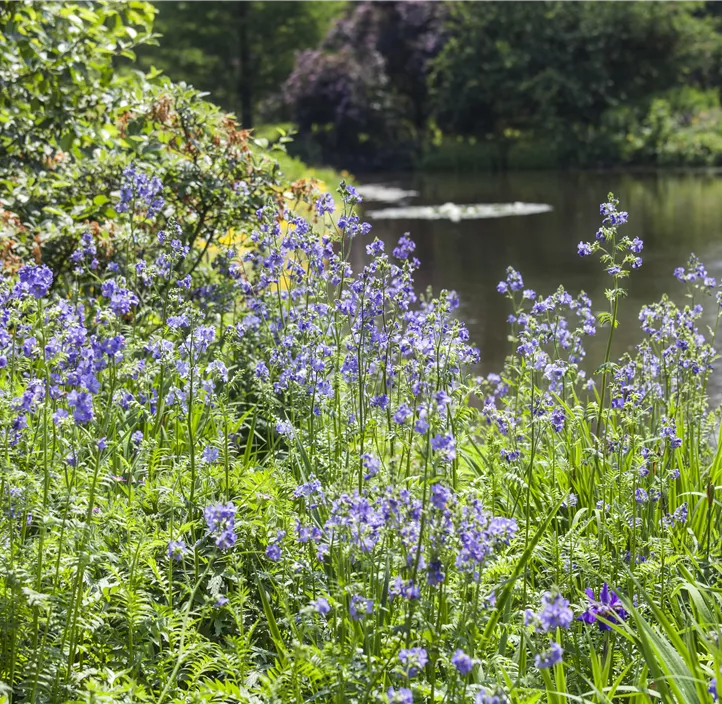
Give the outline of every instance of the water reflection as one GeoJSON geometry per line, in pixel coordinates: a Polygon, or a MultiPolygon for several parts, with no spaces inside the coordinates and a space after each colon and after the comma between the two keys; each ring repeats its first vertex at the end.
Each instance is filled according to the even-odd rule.
{"type": "MultiPolygon", "coordinates": [[[[667,293],[679,303],[684,301],[685,288],[672,277],[673,268],[684,265],[691,251],[697,253],[713,276],[722,276],[722,176],[710,173],[665,173],[643,174],[528,172],[520,173],[466,175],[407,175],[375,177],[376,182],[420,193],[408,201],[411,205],[436,205],[446,203],[501,203],[506,202],[547,203],[554,209],[540,214],[480,220],[373,220],[373,233],[391,246],[405,230],[411,232],[422,266],[416,277],[420,291],[431,285],[436,293],[443,288],[455,288],[463,301],[460,315],[468,322],[472,338],[481,350],[481,374],[499,370],[508,351],[506,319],[511,309],[495,289],[508,264],[521,271],[527,286],[547,295],[562,283],[572,294],[584,289],[592,298],[595,311],[606,307],[604,292],[610,281],[596,260],[580,258],[575,251],[578,241],[592,239],[600,224],[599,205],[612,190],[631,215],[623,233],[644,239],[644,267],[634,272],[628,285],[629,295],[623,302],[615,343],[616,356],[635,345],[641,337],[637,318],[640,307],[667,293]]],[[[606,331],[600,332],[589,349],[594,364],[599,361],[606,331]]],[[[713,386],[718,394],[722,389],[722,361],[715,372],[713,386]]],[[[364,243],[356,242],[354,256],[358,266],[365,256],[364,243]]],[[[711,325],[717,312],[713,300],[706,311],[711,325]]],[[[371,211],[379,206],[368,199],[365,205],[371,211]]]]}

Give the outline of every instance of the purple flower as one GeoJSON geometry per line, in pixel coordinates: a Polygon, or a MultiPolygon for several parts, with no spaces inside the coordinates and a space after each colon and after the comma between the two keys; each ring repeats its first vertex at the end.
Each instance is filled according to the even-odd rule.
{"type": "Polygon", "coordinates": [[[364,480],[368,481],[377,474],[381,466],[380,460],[367,453],[366,453],[361,457],[363,465],[367,472],[364,476],[364,480]]]}
{"type": "Polygon", "coordinates": [[[590,602],[588,609],[580,616],[576,618],[591,625],[596,621],[600,630],[610,630],[611,626],[601,620],[603,619],[611,623],[618,623],[626,619],[628,615],[615,592],[610,590],[608,584],[605,582],[602,587],[598,601],[595,597],[595,594],[591,588],[587,588],[585,592],[590,602]]]}
{"type": "Polygon", "coordinates": [[[563,650],[562,646],[555,642],[552,642],[547,650],[540,653],[535,656],[535,666],[539,669],[547,669],[561,662],[563,654],[563,650]]]}
{"type": "Polygon", "coordinates": [[[378,256],[383,253],[384,249],[384,244],[382,240],[377,239],[370,244],[366,246],[366,251],[369,256],[378,256]]]}
{"type": "Polygon", "coordinates": [[[387,692],[387,698],[388,704],[413,704],[413,694],[411,690],[407,688],[400,688],[397,690],[390,686],[387,692]]]}
{"type": "Polygon", "coordinates": [[[587,256],[592,254],[592,247],[590,243],[584,242],[580,242],[578,245],[578,252],[579,256],[587,256]]]}
{"type": "Polygon", "coordinates": [[[643,242],[640,238],[636,237],[631,241],[629,249],[635,253],[640,253],[644,247],[643,242]]]}
{"type": "Polygon", "coordinates": [[[99,451],[103,451],[103,450],[107,449],[107,438],[105,437],[101,437],[97,442],[97,447],[99,451]]]}
{"type": "Polygon", "coordinates": [[[350,602],[350,614],[353,620],[358,620],[365,615],[369,615],[373,613],[374,605],[374,601],[363,597],[359,595],[352,595],[350,602]]]}
{"type": "Polygon", "coordinates": [[[342,181],[340,184],[339,191],[342,195],[343,201],[349,204],[359,204],[363,202],[363,198],[355,187],[342,181]]]}
{"type": "Polygon", "coordinates": [[[267,547],[265,553],[268,558],[274,562],[280,561],[282,554],[280,543],[286,537],[286,532],[282,530],[278,530],[275,538],[267,547]]]}
{"type": "Polygon", "coordinates": [[[456,457],[456,444],[453,435],[449,434],[441,435],[439,434],[431,439],[431,446],[433,450],[439,453],[443,460],[447,461],[453,461],[456,457]]]}
{"type": "Polygon", "coordinates": [[[219,452],[218,448],[209,445],[204,448],[201,454],[202,460],[207,463],[213,463],[217,461],[219,457],[219,452]]]}
{"type": "Polygon", "coordinates": [[[413,647],[415,648],[403,649],[399,652],[399,659],[407,677],[414,677],[424,668],[428,661],[427,651],[421,647],[413,647]]]}
{"type": "Polygon", "coordinates": [[[292,438],[294,437],[294,429],[292,425],[289,421],[285,420],[281,420],[276,423],[276,431],[279,435],[286,436],[292,438]]]}
{"type": "Polygon", "coordinates": [[[224,550],[233,547],[237,539],[235,532],[235,519],[236,509],[233,503],[229,502],[228,504],[220,504],[210,505],[204,509],[204,515],[209,532],[215,536],[216,547],[224,550]]]}
{"type": "Polygon", "coordinates": [[[559,433],[563,430],[565,423],[566,417],[564,411],[560,408],[555,408],[550,415],[550,422],[552,427],[555,432],[559,433]]]}
{"type": "Polygon", "coordinates": [[[389,585],[388,590],[389,596],[391,600],[400,596],[408,600],[414,600],[420,598],[420,590],[418,586],[414,585],[411,580],[405,581],[399,576],[397,575],[393,582],[389,585]]]}
{"type": "Polygon", "coordinates": [[[394,257],[401,259],[406,259],[415,250],[416,246],[414,242],[409,238],[409,233],[405,233],[399,240],[397,245],[393,252],[394,257]]]}
{"type": "Polygon", "coordinates": [[[542,630],[547,633],[556,630],[556,628],[568,629],[571,625],[574,617],[568,600],[558,593],[554,595],[550,592],[546,592],[541,599],[542,608],[538,615],[542,630]]]}
{"type": "Polygon", "coordinates": [[[462,650],[461,649],[457,649],[451,659],[453,665],[462,676],[466,676],[470,673],[474,666],[473,659],[462,650]]]}
{"type": "Polygon", "coordinates": [[[672,449],[678,449],[682,444],[682,439],[676,436],[676,423],[674,418],[668,420],[667,424],[662,427],[660,435],[662,439],[667,439],[672,449]]]}
{"type": "Polygon", "coordinates": [[[274,562],[280,561],[282,554],[280,546],[275,543],[272,543],[267,546],[265,553],[268,558],[274,562]]]}
{"type": "Polygon", "coordinates": [[[387,394],[382,394],[371,399],[370,404],[371,407],[377,407],[382,409],[386,409],[389,404],[389,398],[387,394]]]}
{"type": "Polygon", "coordinates": [[[448,504],[452,497],[452,491],[442,485],[437,483],[432,486],[431,493],[431,502],[434,507],[440,510],[443,510],[447,508],[448,504]]]}
{"type": "Polygon", "coordinates": [[[184,555],[188,551],[185,543],[182,539],[177,541],[170,541],[168,544],[168,554],[169,558],[178,561],[182,560],[184,555]]]}
{"type": "Polygon", "coordinates": [[[393,418],[394,422],[400,425],[404,424],[412,414],[412,410],[406,404],[402,404],[397,410],[394,414],[393,418]]]}
{"type": "Polygon", "coordinates": [[[131,435],[131,440],[134,445],[139,445],[142,443],[144,436],[142,431],[138,430],[131,435]]]}
{"type": "Polygon", "coordinates": [[[19,278],[22,285],[34,298],[39,299],[47,295],[53,280],[53,273],[46,265],[25,265],[19,271],[19,278]]]}
{"type": "Polygon", "coordinates": [[[427,583],[431,586],[436,586],[444,582],[445,578],[445,573],[443,563],[439,560],[430,560],[427,570],[427,583]]]}
{"type": "Polygon", "coordinates": [[[317,200],[315,206],[316,212],[320,217],[326,213],[332,213],[335,209],[335,205],[333,197],[330,193],[325,193],[317,200]]]}
{"type": "Polygon", "coordinates": [[[647,493],[643,488],[640,487],[635,490],[635,499],[636,503],[641,504],[647,503],[649,497],[647,493]]]}
{"type": "Polygon", "coordinates": [[[224,606],[228,604],[229,603],[229,599],[227,597],[223,596],[219,596],[216,602],[215,601],[215,606],[219,608],[224,606]]]}
{"type": "Polygon", "coordinates": [[[73,418],[77,424],[83,424],[92,421],[94,416],[93,410],[92,395],[88,392],[73,390],[68,394],[67,399],[68,404],[73,410],[73,418]]]}
{"type": "Polygon", "coordinates": [[[315,601],[311,602],[311,605],[318,614],[324,615],[330,612],[330,607],[329,603],[327,599],[323,597],[318,597],[315,601]]]}
{"type": "MultiPolygon", "coordinates": [[[[708,691],[711,695],[714,703],[718,700],[718,682],[716,677],[711,679],[708,691]]],[[[722,667],[720,670],[720,674],[722,674],[722,667]]]]}

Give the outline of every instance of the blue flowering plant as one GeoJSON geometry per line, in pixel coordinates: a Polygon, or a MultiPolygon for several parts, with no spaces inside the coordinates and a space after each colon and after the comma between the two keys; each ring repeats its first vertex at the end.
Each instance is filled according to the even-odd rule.
{"type": "Polygon", "coordinates": [[[641,240],[619,234],[631,223],[612,195],[602,206],[602,226],[595,240],[579,248],[581,255],[597,255],[612,280],[607,311],[599,314],[585,292],[536,293],[511,267],[498,286],[509,307],[510,355],[500,373],[476,378],[477,358],[452,291],[422,294],[415,288],[415,245],[408,234],[392,244],[376,238],[357,210],[362,198],[353,186],[342,182],[336,198],[318,194],[307,211],[293,194],[265,201],[254,211],[244,241],[219,248],[193,239],[192,224],[176,220],[159,182],[151,173],[129,168],[115,202],[122,231],[110,250],[89,230],[71,254],[72,271],[55,271],[43,263],[27,263],[0,281],[0,407],[3,463],[0,478],[0,680],[16,701],[93,701],[97,691],[113,701],[430,702],[612,701],[657,690],[666,702],[705,701],[717,696],[722,609],[718,603],[721,471],[718,415],[707,401],[720,303],[716,281],[695,258],[676,273],[691,301],[683,306],[666,297],[640,311],[640,344],[616,359],[612,353],[624,278],[640,265],[641,240]],[[608,328],[602,360],[589,343],[608,328]]]}

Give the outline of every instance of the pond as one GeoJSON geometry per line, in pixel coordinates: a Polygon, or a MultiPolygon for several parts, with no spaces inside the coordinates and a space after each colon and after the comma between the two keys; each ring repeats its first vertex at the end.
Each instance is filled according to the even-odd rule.
{"type": "MultiPolygon", "coordinates": [[[[722,175],[705,172],[621,173],[597,172],[515,172],[495,174],[409,174],[376,176],[358,180],[365,185],[389,187],[368,189],[364,204],[366,217],[373,225],[372,234],[385,241],[387,252],[403,232],[410,232],[417,245],[416,254],[422,263],[416,279],[420,292],[431,286],[436,294],[441,288],[456,289],[461,299],[460,316],[467,322],[472,339],[481,351],[480,374],[499,371],[510,349],[506,319],[511,310],[506,299],[495,290],[509,264],[521,272],[526,286],[546,296],[561,284],[573,294],[583,290],[592,297],[595,312],[608,309],[604,291],[611,281],[595,257],[582,258],[576,253],[579,240],[591,241],[600,224],[599,205],[611,190],[621,200],[620,208],[629,212],[629,223],[622,228],[623,234],[644,239],[643,265],[628,281],[629,296],[622,301],[613,354],[617,356],[641,340],[638,315],[641,306],[657,300],[665,293],[681,304],[685,299],[685,287],[671,275],[676,266],[684,266],[691,251],[701,259],[712,276],[722,277],[722,175]],[[400,206],[412,206],[405,211],[373,213],[400,206]],[[457,205],[484,206],[471,213],[457,205]]],[[[600,330],[590,346],[589,363],[600,363],[607,332],[600,330]]],[[[715,397],[722,393],[722,362],[718,364],[711,383],[715,397]]],[[[364,243],[355,242],[355,267],[365,258],[364,243]]],[[[717,304],[709,299],[706,316],[713,325],[717,304]]]]}

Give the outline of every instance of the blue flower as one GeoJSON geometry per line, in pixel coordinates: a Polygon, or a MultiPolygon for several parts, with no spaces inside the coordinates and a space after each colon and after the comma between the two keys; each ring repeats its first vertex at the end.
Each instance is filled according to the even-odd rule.
{"type": "Polygon", "coordinates": [[[550,415],[550,422],[552,427],[555,432],[560,433],[563,429],[565,424],[566,416],[564,412],[561,408],[555,408],[550,415]]]}
{"type": "Polygon", "coordinates": [[[327,599],[323,597],[318,597],[315,601],[311,602],[311,605],[318,614],[324,615],[330,612],[330,607],[329,603],[327,599]]]}
{"type": "Polygon", "coordinates": [[[207,463],[213,463],[217,461],[219,457],[219,452],[218,448],[208,445],[203,449],[201,456],[203,461],[207,463]]]}
{"type": "Polygon", "coordinates": [[[366,251],[369,256],[377,256],[383,253],[384,249],[384,244],[382,240],[376,239],[374,242],[366,246],[366,251]]]}
{"type": "Polygon", "coordinates": [[[403,649],[399,652],[399,659],[407,677],[415,677],[426,665],[428,661],[427,651],[421,647],[413,647],[415,648],[403,649]]]}
{"type": "Polygon", "coordinates": [[[541,603],[542,608],[538,615],[539,620],[543,631],[548,633],[558,628],[567,629],[571,626],[574,617],[568,601],[559,593],[552,595],[552,592],[546,592],[542,597],[541,603]]]}
{"type": "Polygon", "coordinates": [[[590,606],[587,609],[578,619],[589,624],[596,622],[600,630],[610,630],[611,626],[603,622],[600,618],[613,623],[618,623],[626,619],[628,615],[615,592],[610,590],[608,584],[605,582],[602,587],[598,601],[595,597],[595,594],[591,588],[587,588],[585,592],[590,602],[590,606]]]}
{"type": "Polygon", "coordinates": [[[636,237],[631,241],[629,249],[635,253],[640,253],[644,247],[643,242],[640,238],[636,237]]]}
{"type": "Polygon", "coordinates": [[[73,390],[67,396],[68,405],[73,409],[73,418],[77,424],[84,424],[92,421],[94,417],[92,395],[88,392],[73,390]]]}
{"type": "Polygon", "coordinates": [[[317,200],[315,206],[316,212],[320,217],[326,213],[331,213],[335,210],[335,206],[333,196],[329,193],[325,193],[317,200]]]}
{"type": "Polygon", "coordinates": [[[461,649],[457,649],[451,659],[453,665],[462,676],[466,676],[470,673],[474,666],[473,659],[462,650],[461,649]]]}
{"type": "Polygon", "coordinates": [[[580,242],[578,245],[578,254],[581,256],[588,256],[592,254],[592,247],[590,243],[584,242],[580,242]]]}
{"type": "Polygon", "coordinates": [[[547,650],[540,653],[535,656],[535,666],[539,669],[547,669],[562,662],[563,650],[562,646],[555,642],[552,642],[547,650]]]}
{"type": "Polygon", "coordinates": [[[409,238],[409,233],[405,233],[399,240],[397,245],[393,251],[393,255],[398,259],[406,259],[415,250],[416,246],[414,242],[409,238]]]}
{"type": "Polygon", "coordinates": [[[442,459],[448,462],[453,461],[456,457],[456,445],[454,437],[450,434],[440,435],[440,434],[433,437],[431,441],[431,446],[434,451],[438,452],[442,459]]]}
{"type": "Polygon", "coordinates": [[[363,465],[367,472],[364,476],[364,480],[368,481],[377,474],[381,466],[380,460],[367,453],[366,453],[361,457],[363,465]]]}
{"type": "Polygon", "coordinates": [[[350,602],[350,614],[353,620],[359,620],[365,615],[370,615],[373,613],[374,605],[374,601],[363,597],[359,595],[352,595],[350,602]]]}
{"type": "Polygon", "coordinates": [[[282,530],[278,530],[276,536],[272,542],[267,546],[265,554],[271,560],[275,562],[281,561],[282,553],[280,544],[286,535],[286,532],[282,530]]]}
{"type": "Polygon", "coordinates": [[[394,687],[390,687],[387,691],[387,698],[388,704],[413,704],[413,694],[411,690],[407,688],[399,688],[397,691],[394,687]]]}
{"type": "Polygon", "coordinates": [[[234,503],[230,502],[227,504],[218,504],[210,505],[204,509],[204,515],[209,532],[215,536],[216,546],[223,550],[233,547],[237,539],[235,532],[235,519],[236,509],[234,503]]]}
{"type": "Polygon", "coordinates": [[[47,295],[53,280],[53,273],[46,265],[25,265],[19,271],[19,278],[22,285],[34,298],[39,299],[47,295]]]}
{"type": "Polygon", "coordinates": [[[293,426],[288,420],[281,420],[276,423],[275,429],[278,434],[286,437],[293,438],[295,433],[293,426]]]}
{"type": "Polygon", "coordinates": [[[412,416],[412,411],[407,404],[402,404],[393,415],[393,419],[396,424],[402,425],[412,416]]]}
{"type": "Polygon", "coordinates": [[[168,554],[169,558],[178,561],[182,560],[187,551],[186,543],[182,540],[177,541],[170,541],[168,544],[168,554]]]}

